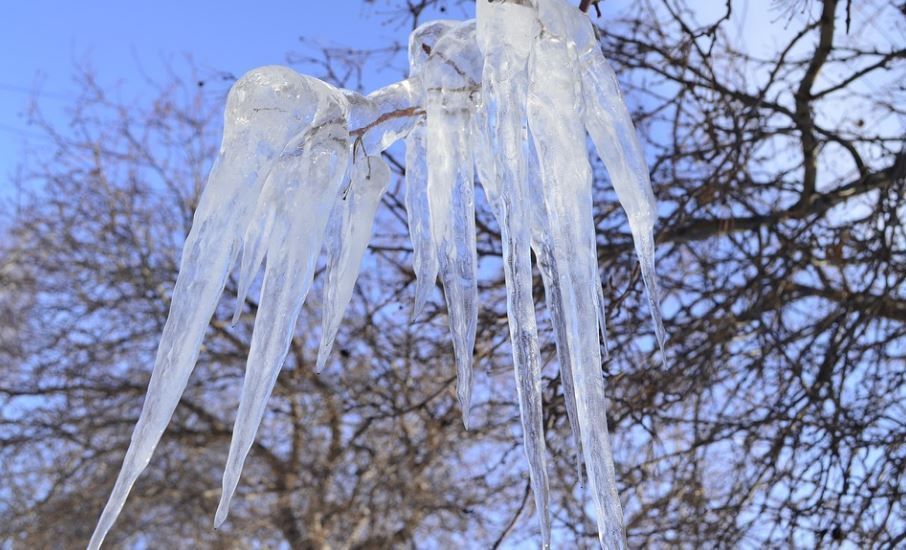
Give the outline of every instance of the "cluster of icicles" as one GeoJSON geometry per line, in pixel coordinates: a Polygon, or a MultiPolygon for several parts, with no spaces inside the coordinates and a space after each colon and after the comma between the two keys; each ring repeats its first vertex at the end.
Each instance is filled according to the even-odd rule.
{"type": "Polygon", "coordinates": [[[473,183],[477,175],[500,226],[513,360],[529,473],[545,548],[550,544],[549,497],[542,409],[538,334],[532,292],[532,251],[543,279],[547,306],[555,332],[559,367],[581,475],[583,459],[595,507],[600,541],[605,549],[626,547],[607,431],[600,331],[604,331],[604,308],[592,214],[592,175],[586,152],[587,132],[605,164],[618,197],[627,214],[661,347],[664,340],[653,265],[655,205],[642,152],[614,74],[602,54],[589,18],[564,0],[478,1],[476,21],[432,21],[411,32],[409,49],[410,77],[364,97],[281,67],[265,67],[246,74],[233,87],[227,99],[223,142],[186,240],[179,273],[145,401],[116,483],[88,547],[98,548],[117,517],[132,486],[149,461],[193,370],[206,329],[241,250],[237,314],[266,256],[266,265],[242,393],[214,525],[222,524],[288,348],[322,248],[327,254],[322,339],[316,369],[325,364],[356,280],[377,209],[392,175],[381,153],[400,138],[406,140],[406,203],[417,281],[415,315],[422,308],[440,275],[449,316],[463,419],[468,428],[472,361],[478,310],[473,183]]]}

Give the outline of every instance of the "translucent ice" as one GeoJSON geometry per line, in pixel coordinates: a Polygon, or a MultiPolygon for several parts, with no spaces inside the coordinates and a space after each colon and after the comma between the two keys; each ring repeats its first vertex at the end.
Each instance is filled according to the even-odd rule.
{"type": "Polygon", "coordinates": [[[527,135],[526,122],[527,61],[538,26],[535,10],[516,4],[478,2],[477,7],[477,40],[484,59],[482,79],[482,113],[486,115],[485,122],[476,126],[489,135],[481,144],[495,153],[492,181],[485,183],[493,189],[489,196],[501,229],[503,261],[507,293],[507,309],[516,384],[520,407],[525,450],[529,465],[530,479],[541,525],[543,547],[550,546],[549,489],[546,466],[538,338],[532,290],[530,194],[528,187],[525,148],[527,135]]]}
{"type": "Polygon", "coordinates": [[[315,102],[317,110],[309,128],[291,139],[269,171],[254,214],[256,220],[273,220],[265,224],[251,224],[245,243],[255,243],[244,250],[243,275],[247,280],[257,271],[259,258],[268,256],[242,393],[223,479],[223,491],[215,518],[215,528],[224,522],[245,459],[254,441],[255,434],[264,414],[266,404],[289,349],[297,319],[312,282],[315,264],[321,247],[327,221],[345,173],[349,148],[346,121],[347,104],[343,95],[324,84],[315,102]],[[246,270],[245,257],[254,258],[246,270]]]}
{"type": "Polygon", "coordinates": [[[598,331],[597,285],[599,281],[591,196],[591,172],[585,152],[585,133],[581,118],[582,92],[576,69],[575,49],[569,46],[562,13],[568,6],[558,0],[539,0],[539,14],[543,30],[535,42],[531,55],[528,103],[528,119],[538,156],[545,204],[550,221],[553,255],[556,262],[563,308],[563,321],[573,374],[579,428],[591,492],[595,501],[600,541],[604,548],[625,548],[622,525],[622,509],[616,488],[606,423],[606,407],[598,331]]]}
{"type": "Polygon", "coordinates": [[[345,195],[337,201],[331,222],[335,226],[333,230],[338,238],[327,247],[327,278],[322,309],[322,337],[315,372],[320,372],[325,365],[347,306],[351,298],[361,263],[371,236],[373,222],[382,197],[390,182],[391,171],[381,156],[362,157],[353,163],[350,185],[345,195]]]}
{"type": "Polygon", "coordinates": [[[570,37],[572,44],[576,49],[583,92],[583,120],[600,157],[604,162],[618,198],[627,215],[649,301],[650,311],[654,322],[656,338],[661,352],[661,359],[666,364],[664,349],[666,338],[659,305],[659,291],[654,265],[654,242],[653,227],[657,217],[657,207],[641,145],[626,106],[615,74],[601,51],[592,26],[586,15],[561,2],[550,2],[558,4],[557,10],[562,18],[565,35],[570,37]]]}
{"type": "Polygon", "coordinates": [[[364,97],[357,93],[345,91],[350,106],[349,113],[349,130],[356,149],[363,149],[366,155],[378,155],[392,144],[409,133],[424,112],[420,106],[422,100],[419,81],[403,80],[380,89],[364,97]]]}
{"type": "Polygon", "coordinates": [[[544,201],[544,192],[540,178],[537,154],[533,143],[529,142],[528,183],[529,187],[532,225],[532,245],[545,290],[545,301],[554,331],[556,349],[568,419],[576,448],[578,479],[581,485],[583,465],[581,438],[575,394],[575,385],[564,314],[560,283],[560,275],[553,249],[554,243],[551,237],[551,227],[544,201]]]}
{"type": "Polygon", "coordinates": [[[413,267],[416,277],[415,303],[412,312],[413,320],[422,311],[436,280],[438,269],[437,253],[431,233],[431,225],[427,184],[426,131],[425,122],[419,122],[406,139],[406,191],[405,200],[410,237],[413,248],[413,267]]]}
{"type": "Polygon", "coordinates": [[[197,359],[202,339],[240,249],[242,253],[236,321],[244,310],[245,298],[263,262],[266,266],[238,414],[236,418],[215,525],[224,521],[242,469],[290,345],[322,245],[328,240],[322,338],[316,369],[323,367],[352,294],[376,212],[391,175],[380,153],[400,138],[406,141],[406,203],[417,283],[415,313],[422,308],[440,273],[450,324],[464,424],[468,427],[478,307],[473,178],[476,168],[501,230],[509,325],[526,454],[544,547],[551,541],[538,338],[532,291],[531,249],[535,253],[554,330],[567,413],[577,448],[580,481],[584,464],[594,501],[601,545],[606,548],[626,548],[607,430],[601,344],[605,340],[605,303],[597,259],[586,133],[590,135],[627,214],[648,295],[662,358],[665,339],[655,275],[653,225],[658,214],[641,148],[611,67],[601,53],[588,18],[564,0],[509,0],[477,3],[478,22],[436,21],[420,26],[409,36],[410,77],[366,95],[344,90],[280,67],[257,68],[239,80],[228,95],[222,148],[209,177],[183,251],[180,270],[145,401],[119,476],[89,546],[99,548],[135,481],[148,462],[178,402],[197,359]]]}
{"type": "Polygon", "coordinates": [[[309,126],[314,116],[317,95],[310,86],[312,80],[284,67],[264,67],[250,72],[236,82],[227,99],[224,134],[220,153],[212,169],[183,250],[179,274],[173,292],[170,311],[160,342],[145,401],[116,483],[89,543],[89,548],[98,548],[116,519],[135,481],[147,465],[156,446],[177,405],[196,362],[203,337],[242,243],[242,237],[254,209],[267,167],[291,137],[309,126]]]}
{"type": "Polygon", "coordinates": [[[426,92],[428,191],[432,235],[437,251],[439,269],[448,310],[458,376],[457,393],[462,410],[464,424],[468,428],[472,381],[472,360],[478,313],[474,206],[473,155],[471,135],[471,117],[480,80],[481,60],[474,43],[474,22],[461,24],[449,30],[438,40],[428,60],[422,76],[426,92]]]}
{"type": "MultiPolygon", "coordinates": [[[[424,307],[435,283],[438,271],[437,253],[432,236],[427,181],[426,126],[424,120],[420,120],[405,139],[406,151],[405,200],[410,237],[413,248],[413,267],[416,277],[415,305],[412,311],[412,318],[417,317],[424,307]]],[[[410,78],[416,83],[422,99],[425,93],[422,76],[423,68],[439,37],[455,25],[453,21],[434,21],[420,26],[411,33],[409,44],[409,56],[410,78]]]]}

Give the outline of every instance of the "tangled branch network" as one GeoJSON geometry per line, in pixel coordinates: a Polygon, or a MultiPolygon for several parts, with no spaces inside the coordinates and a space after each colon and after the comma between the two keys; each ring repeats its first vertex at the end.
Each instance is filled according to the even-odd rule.
{"type": "Polygon", "coordinates": [[[664,333],[658,307],[653,235],[656,208],[641,148],[613,72],[601,52],[588,16],[562,0],[477,1],[477,20],[428,22],[412,32],[409,45],[410,77],[364,96],[276,66],[255,69],[235,83],[227,99],[222,147],[211,172],[183,250],[179,273],[144,404],[116,483],[88,547],[98,548],[116,519],[136,479],[145,468],[179,400],[197,360],[203,336],[241,250],[238,310],[266,256],[263,284],[215,525],[222,524],[284,359],[322,247],[326,249],[327,263],[322,335],[317,368],[324,366],[352,293],[379,203],[392,175],[380,153],[402,138],[406,147],[406,203],[417,283],[414,316],[421,310],[439,274],[449,315],[458,380],[457,393],[467,428],[472,384],[471,364],[478,310],[474,185],[476,173],[501,228],[509,327],[526,456],[544,547],[550,544],[549,495],[545,458],[538,337],[532,291],[532,250],[544,282],[546,302],[555,331],[558,359],[581,474],[584,464],[595,507],[600,543],[605,548],[624,548],[626,544],[607,431],[599,333],[604,334],[604,307],[592,214],[591,169],[585,152],[587,132],[606,166],[618,198],[627,213],[663,356],[664,333]]]}

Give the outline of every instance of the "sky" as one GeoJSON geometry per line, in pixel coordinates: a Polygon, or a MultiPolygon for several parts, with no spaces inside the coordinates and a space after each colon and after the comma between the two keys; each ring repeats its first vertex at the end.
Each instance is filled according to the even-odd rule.
{"type": "MultiPolygon", "coordinates": [[[[77,2],[58,0],[1,0],[5,17],[0,24],[0,127],[0,199],[7,198],[11,192],[9,178],[20,164],[24,141],[38,147],[43,139],[38,131],[27,124],[26,111],[31,97],[37,97],[43,112],[54,122],[65,123],[64,108],[73,102],[76,87],[72,79],[78,65],[91,66],[101,82],[115,88],[129,100],[147,90],[145,75],[165,81],[165,68],[183,63],[187,54],[202,73],[222,71],[238,76],[257,66],[285,63],[288,52],[303,50],[299,38],[326,45],[367,48],[405,41],[409,29],[380,23],[383,18],[361,0],[258,0],[254,3],[236,0],[160,0],[156,1],[82,0],[77,2]]],[[[772,51],[779,36],[793,31],[778,21],[779,13],[768,0],[748,0],[735,5],[730,31],[752,51],[772,51]]],[[[721,0],[689,0],[701,24],[719,18],[726,8],[721,0]]],[[[631,0],[608,0],[610,14],[632,6],[631,0]]],[[[464,14],[448,13],[444,17],[460,17],[464,14]]],[[[387,84],[373,79],[368,84],[387,84]]]]}
{"type": "Polygon", "coordinates": [[[63,109],[74,100],[75,90],[73,76],[78,65],[92,66],[101,82],[114,86],[127,97],[141,96],[146,76],[164,78],[166,66],[183,62],[187,54],[201,71],[224,71],[238,76],[257,66],[285,63],[288,52],[301,50],[299,37],[325,44],[364,48],[385,45],[392,40],[405,41],[409,29],[380,24],[380,18],[360,0],[257,0],[253,2],[233,0],[163,0],[151,1],[95,0],[64,1],[60,0],[2,0],[4,16],[0,25],[0,123],[0,199],[12,192],[7,179],[19,165],[24,141],[40,146],[42,139],[39,132],[27,124],[26,112],[30,97],[38,97],[42,110],[54,121],[65,121],[63,109]]]}
{"type": "MultiPolygon", "coordinates": [[[[301,51],[300,37],[319,43],[364,48],[381,46],[393,41],[405,41],[408,30],[397,25],[381,25],[381,18],[361,0],[258,0],[254,3],[236,0],[160,0],[156,1],[82,0],[75,2],[59,0],[1,0],[5,16],[0,24],[0,123],[0,199],[10,192],[8,180],[20,163],[24,140],[39,146],[43,139],[38,131],[27,123],[26,111],[31,97],[37,98],[43,112],[54,121],[65,122],[64,108],[75,99],[73,76],[78,65],[92,67],[101,82],[115,87],[129,99],[142,94],[146,76],[164,78],[166,66],[180,63],[189,54],[195,67],[203,71],[223,71],[238,76],[254,67],[285,62],[288,52],[301,51]]],[[[626,0],[611,0],[609,9],[619,9],[626,0]]],[[[707,8],[708,0],[696,0],[707,11],[721,11],[707,8]]],[[[449,13],[446,18],[464,15],[449,13]]]]}

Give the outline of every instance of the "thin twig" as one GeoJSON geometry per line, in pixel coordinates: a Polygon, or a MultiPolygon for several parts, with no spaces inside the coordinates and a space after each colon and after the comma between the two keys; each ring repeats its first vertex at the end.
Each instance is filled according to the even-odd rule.
{"type": "Polygon", "coordinates": [[[492,550],[497,550],[512,530],[523,511],[527,502],[531,487],[529,482],[527,483],[525,489],[520,505],[504,530],[497,539],[492,546],[492,550]]]}
{"type": "Polygon", "coordinates": [[[424,109],[418,106],[398,110],[383,114],[374,121],[361,128],[349,131],[351,136],[359,137],[363,135],[369,130],[388,120],[399,117],[420,116],[424,114],[424,109]]]}

